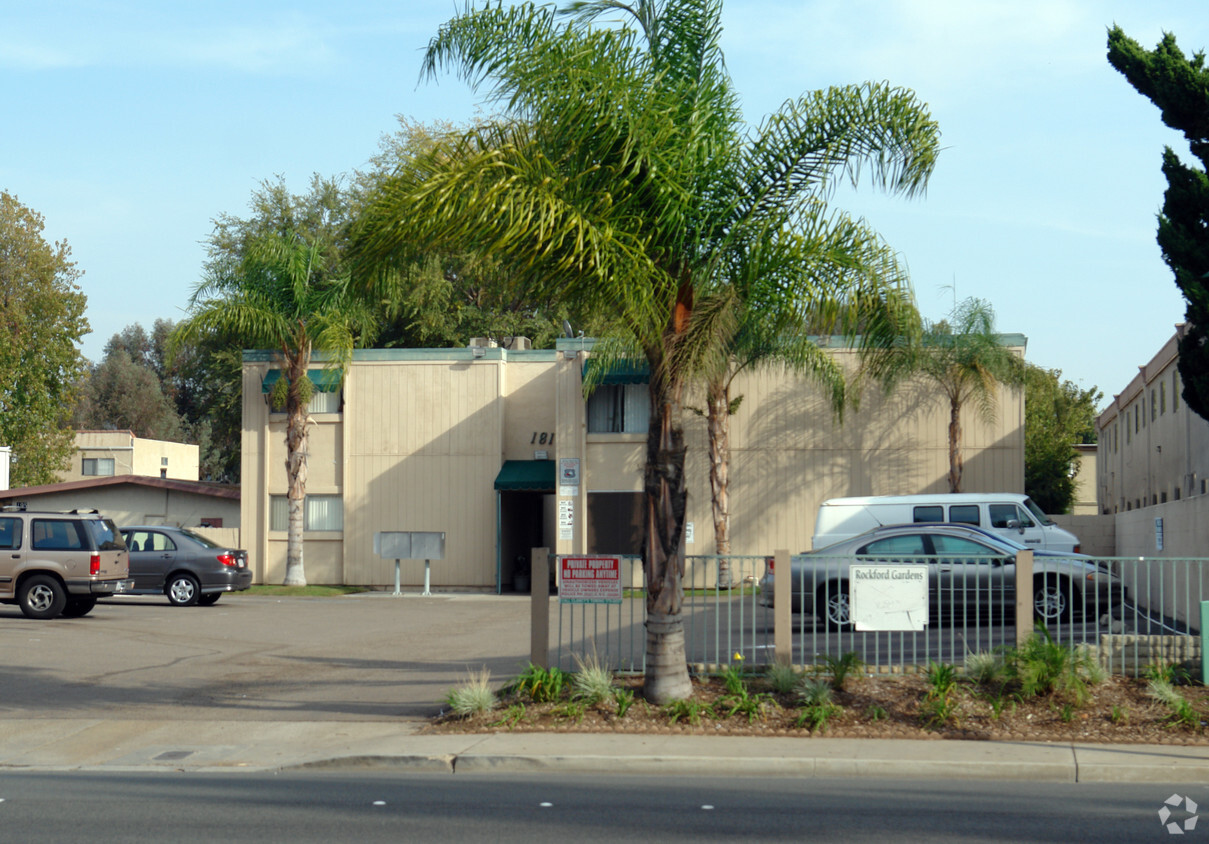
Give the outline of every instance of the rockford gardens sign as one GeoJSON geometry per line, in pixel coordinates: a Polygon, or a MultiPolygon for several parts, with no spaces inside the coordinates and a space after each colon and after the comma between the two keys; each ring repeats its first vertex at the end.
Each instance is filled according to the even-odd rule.
{"type": "Polygon", "coordinates": [[[912,565],[851,565],[849,585],[851,617],[857,631],[922,631],[928,623],[928,567],[922,564],[912,565]]]}

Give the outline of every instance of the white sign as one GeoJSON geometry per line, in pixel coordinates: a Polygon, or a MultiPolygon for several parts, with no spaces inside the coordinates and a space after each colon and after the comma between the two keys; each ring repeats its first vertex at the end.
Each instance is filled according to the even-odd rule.
{"type": "Polygon", "coordinates": [[[923,631],[928,622],[928,567],[924,565],[851,565],[849,571],[849,592],[851,617],[856,631],[923,631]]]}
{"type": "Polygon", "coordinates": [[[620,576],[620,557],[562,557],[559,586],[559,599],[561,603],[622,603],[622,590],[620,576]]]}
{"type": "Polygon", "coordinates": [[[570,485],[578,485],[580,482],[580,458],[559,458],[559,484],[570,485]]]}
{"type": "Polygon", "coordinates": [[[685,531],[685,544],[695,544],[694,533],[695,535],[694,523],[690,521],[686,522],[685,531]]]}
{"type": "Polygon", "coordinates": [[[559,534],[560,540],[573,540],[574,516],[574,499],[560,499],[558,503],[558,512],[559,534]]]}

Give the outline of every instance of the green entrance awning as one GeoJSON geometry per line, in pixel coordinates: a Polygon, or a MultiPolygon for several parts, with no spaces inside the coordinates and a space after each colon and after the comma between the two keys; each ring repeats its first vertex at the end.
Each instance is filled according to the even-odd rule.
{"type": "MultiPolygon", "coordinates": [[[[315,389],[321,392],[337,392],[340,388],[341,377],[339,371],[320,369],[309,369],[307,374],[315,389]]],[[[282,372],[276,368],[267,372],[262,382],[262,393],[267,394],[272,392],[273,386],[282,378],[282,372]]]]}
{"type": "Polygon", "coordinates": [[[500,491],[526,491],[553,492],[555,488],[555,460],[510,460],[505,462],[495,480],[495,490],[500,491]]]}
{"type": "MultiPolygon", "coordinates": [[[[647,384],[650,380],[650,369],[647,360],[627,359],[614,361],[604,372],[597,383],[603,385],[647,384]]],[[[585,362],[583,369],[584,377],[598,368],[599,364],[596,359],[590,358],[585,362]]]]}

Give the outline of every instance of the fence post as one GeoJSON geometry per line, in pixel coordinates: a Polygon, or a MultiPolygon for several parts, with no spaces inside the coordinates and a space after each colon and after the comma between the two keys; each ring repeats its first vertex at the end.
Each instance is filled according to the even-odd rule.
{"type": "Polygon", "coordinates": [[[1015,610],[1016,632],[1016,646],[1021,647],[1032,637],[1034,612],[1033,601],[1033,571],[1034,555],[1032,550],[1022,550],[1015,556],[1015,571],[1016,603],[1015,610]]]}
{"type": "Polygon", "coordinates": [[[549,582],[550,578],[549,563],[549,548],[531,548],[530,579],[531,605],[531,650],[530,661],[533,665],[543,668],[549,668],[549,629],[550,621],[549,582]]]}
{"type": "Polygon", "coordinates": [[[1201,617],[1201,626],[1200,624],[1201,640],[1202,680],[1202,684],[1209,686],[1209,650],[1206,646],[1209,642],[1209,601],[1202,601],[1200,605],[1201,617]]]}
{"type": "Polygon", "coordinates": [[[792,665],[792,595],[793,585],[790,551],[782,549],[774,551],[774,584],[773,607],[774,637],[774,659],[779,665],[792,665]]]}

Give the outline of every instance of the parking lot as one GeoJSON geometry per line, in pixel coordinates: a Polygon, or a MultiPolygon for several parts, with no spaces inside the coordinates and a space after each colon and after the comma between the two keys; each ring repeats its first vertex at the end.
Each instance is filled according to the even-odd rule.
{"type": "Polygon", "coordinates": [[[0,639],[6,651],[0,669],[0,713],[4,718],[201,719],[287,721],[376,721],[432,716],[449,689],[485,665],[499,681],[517,675],[529,658],[529,607],[527,598],[463,594],[397,597],[379,592],[328,598],[284,598],[227,594],[213,607],[173,608],[163,597],[127,597],[102,601],[86,618],[37,621],[24,618],[16,606],[0,605],[0,639]]]}

